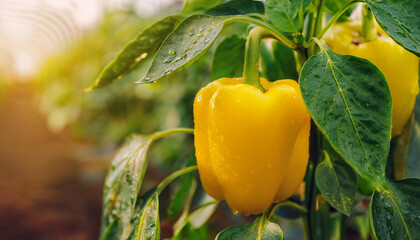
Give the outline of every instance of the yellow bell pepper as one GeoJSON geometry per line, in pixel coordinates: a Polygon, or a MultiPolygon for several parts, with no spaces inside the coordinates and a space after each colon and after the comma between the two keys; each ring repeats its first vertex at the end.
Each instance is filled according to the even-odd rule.
{"type": "Polygon", "coordinates": [[[267,91],[263,93],[255,87],[242,83],[242,78],[223,78],[211,83],[199,91],[194,102],[195,143],[197,163],[200,176],[203,185],[208,194],[218,200],[226,200],[231,209],[247,214],[258,214],[263,212],[274,202],[285,200],[295,192],[302,181],[305,173],[309,155],[309,141],[310,117],[304,104],[298,84],[292,80],[280,80],[272,83],[262,78],[260,83],[267,91]]]}
{"type": "Polygon", "coordinates": [[[387,80],[391,93],[393,101],[392,124],[392,136],[400,135],[411,116],[415,103],[416,97],[419,92],[418,78],[419,74],[419,58],[406,50],[393,41],[383,30],[378,27],[378,35],[375,40],[364,42],[361,36],[361,22],[346,22],[335,24],[326,34],[324,39],[331,49],[335,52],[341,54],[353,55],[359,57],[367,59],[377,66],[384,74],[387,80]]]}

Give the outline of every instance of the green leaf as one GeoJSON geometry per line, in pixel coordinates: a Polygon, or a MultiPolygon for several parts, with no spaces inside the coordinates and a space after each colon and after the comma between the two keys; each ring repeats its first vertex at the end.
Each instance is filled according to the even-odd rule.
{"type": "Polygon", "coordinates": [[[303,26],[303,14],[311,1],[309,0],[267,0],[265,6],[265,10],[267,15],[274,25],[282,31],[295,33],[300,31],[303,26]]]}
{"type": "MultiPolygon", "coordinates": [[[[217,201],[208,195],[206,193],[200,201],[200,206],[195,210],[192,213],[184,212],[185,214],[178,219],[174,226],[174,232],[175,236],[179,235],[188,224],[191,228],[198,229],[202,227],[208,220],[213,214],[217,207],[218,201],[217,201]]],[[[185,209],[188,210],[190,209],[185,209]]]]}
{"type": "Polygon", "coordinates": [[[139,199],[136,204],[135,213],[132,219],[128,228],[131,230],[128,240],[153,239],[159,239],[160,235],[159,217],[159,201],[158,197],[161,192],[174,180],[179,177],[192,171],[197,170],[197,166],[191,166],[174,172],[168,176],[157,186],[151,189],[142,196],[137,199],[139,199]]]}
{"type": "Polygon", "coordinates": [[[261,51],[261,60],[262,76],[272,81],[283,79],[289,79],[298,80],[298,75],[296,69],[296,65],[295,58],[293,52],[290,48],[278,41],[273,41],[269,40],[269,42],[261,42],[260,53],[261,51]],[[271,48],[266,46],[271,43],[271,48]]]}
{"type": "Polygon", "coordinates": [[[405,180],[398,181],[388,180],[388,186],[380,192],[375,192],[372,198],[369,209],[369,215],[374,239],[387,240],[415,240],[420,239],[420,210],[419,206],[420,200],[420,179],[403,179],[405,180]]]}
{"type": "Polygon", "coordinates": [[[207,10],[205,13],[209,15],[216,16],[237,15],[244,15],[252,13],[263,14],[264,14],[264,5],[261,1],[245,0],[231,0],[211,9],[207,10]]]}
{"type": "Polygon", "coordinates": [[[387,82],[384,76],[376,66],[367,60],[353,56],[336,54],[329,49],[326,44],[318,41],[321,50],[319,54],[310,58],[304,65],[300,77],[300,85],[304,101],[314,121],[336,152],[340,154],[344,159],[359,175],[373,183],[378,183],[384,176],[391,133],[391,122],[392,100],[387,82]]]}
{"type": "Polygon", "coordinates": [[[196,228],[197,229],[203,226],[213,214],[217,208],[218,202],[211,197],[207,195],[206,196],[203,201],[203,205],[197,209],[192,212],[187,218],[187,221],[191,223],[192,227],[196,228]]]}
{"type": "Polygon", "coordinates": [[[148,150],[152,142],[152,138],[145,136],[133,136],[124,144],[117,154],[112,162],[112,164],[105,181],[103,201],[103,212],[101,230],[102,228],[101,234],[103,237],[105,231],[111,223],[118,219],[118,226],[122,237],[127,237],[131,230],[131,229],[122,227],[128,225],[132,218],[138,194],[147,165],[146,160],[148,150]]]}
{"type": "MultiPolygon", "coordinates": [[[[185,200],[189,194],[189,192],[194,183],[195,179],[193,173],[189,173],[184,175],[179,178],[176,184],[175,183],[171,184],[176,186],[175,187],[173,191],[173,194],[171,194],[171,199],[167,212],[168,212],[168,216],[169,218],[173,218],[177,216],[180,212],[184,204],[185,200]]],[[[194,165],[195,163],[195,158],[191,157],[186,166],[185,167],[194,165]]]]}
{"type": "Polygon", "coordinates": [[[419,122],[415,122],[412,131],[412,136],[409,150],[407,158],[407,177],[413,177],[420,178],[420,126],[419,122]]]}
{"type": "Polygon", "coordinates": [[[358,176],[358,190],[362,195],[371,197],[372,195],[376,189],[375,188],[371,183],[363,178],[364,177],[358,176]]]}
{"type": "Polygon", "coordinates": [[[325,157],[323,161],[318,165],[315,174],[316,183],[321,193],[330,205],[345,215],[350,216],[352,209],[355,196],[357,189],[357,176],[352,169],[352,168],[345,163],[340,156],[331,149],[330,152],[324,151],[325,157]]]}
{"type": "Polygon", "coordinates": [[[246,225],[229,227],[221,232],[216,236],[216,240],[235,240],[239,239],[244,240],[253,240],[257,239],[262,240],[283,240],[283,233],[280,227],[276,224],[269,221],[265,218],[261,217],[257,217],[254,222],[246,225]]]}
{"type": "Polygon", "coordinates": [[[159,199],[158,194],[156,191],[151,198],[150,198],[145,207],[142,211],[140,219],[138,225],[136,224],[137,231],[133,232],[135,234],[130,236],[129,240],[141,240],[145,239],[150,240],[160,240],[160,233],[159,210],[159,199]]]}
{"type": "Polygon", "coordinates": [[[228,18],[224,17],[213,17],[205,15],[192,15],[186,19],[167,37],[158,51],[152,64],[148,72],[144,78],[135,83],[144,83],[153,82],[161,78],[169,75],[175,71],[183,68],[190,64],[203,55],[217,37],[222,29],[224,24],[228,18]]]}
{"type": "Polygon", "coordinates": [[[164,18],[156,22],[141,32],[132,40],[128,42],[118,54],[113,61],[108,64],[103,70],[99,76],[88,90],[92,90],[98,88],[103,87],[121,78],[153,57],[156,51],[165,39],[182,21],[183,17],[179,15],[173,15],[164,18]]]}
{"type": "Polygon", "coordinates": [[[203,226],[197,229],[193,227],[191,223],[187,223],[180,233],[177,235],[169,239],[172,240],[210,240],[210,234],[208,230],[207,226],[203,226]]]}
{"type": "Polygon", "coordinates": [[[212,79],[218,79],[224,77],[241,77],[242,75],[244,60],[244,55],[246,39],[240,36],[235,34],[228,37],[223,40],[217,47],[214,54],[212,66],[212,79]]]}
{"type": "MultiPolygon", "coordinates": [[[[325,6],[329,14],[333,15],[338,12],[350,3],[353,0],[326,0],[325,6]]],[[[342,14],[338,20],[340,21],[344,21],[348,20],[354,9],[354,7],[351,7],[342,14]]]]}
{"type": "Polygon", "coordinates": [[[186,0],[184,3],[182,11],[181,10],[182,14],[189,14],[195,12],[204,10],[215,7],[216,6],[222,1],[220,0],[186,0]]]}
{"type": "Polygon", "coordinates": [[[385,32],[399,44],[409,51],[420,57],[420,14],[418,14],[420,7],[420,1],[416,0],[365,0],[374,14],[379,24],[385,32]]]}
{"type": "MultiPolygon", "coordinates": [[[[411,177],[420,178],[420,95],[417,95],[414,111],[414,118],[415,122],[413,124],[411,136],[410,144],[407,156],[406,177],[411,177]]],[[[419,80],[420,78],[420,71],[419,73],[419,80]]]]}
{"type": "Polygon", "coordinates": [[[370,233],[369,220],[368,215],[359,215],[361,216],[356,216],[353,218],[352,219],[354,222],[359,233],[361,240],[368,240],[369,238],[370,233]]]}
{"type": "Polygon", "coordinates": [[[392,177],[394,179],[402,179],[406,177],[407,173],[407,159],[411,140],[412,134],[412,130],[414,126],[414,114],[413,114],[410,119],[408,123],[406,125],[401,135],[397,136],[396,139],[395,149],[394,149],[392,162],[393,164],[392,168],[393,172],[392,177]]]}
{"type": "Polygon", "coordinates": [[[272,49],[274,60],[277,64],[278,65],[279,77],[278,79],[292,79],[297,80],[298,78],[298,74],[296,70],[296,63],[293,51],[288,47],[282,43],[278,41],[274,41],[272,44],[272,49]]]}
{"type": "MultiPolygon", "coordinates": [[[[103,207],[100,237],[102,239],[127,239],[133,230],[133,218],[135,218],[135,213],[140,211],[137,206],[142,206],[144,202],[138,203],[138,195],[147,166],[146,160],[150,146],[157,139],[174,134],[181,133],[192,133],[192,129],[185,129],[179,128],[155,133],[147,136],[135,135],[129,138],[120,149],[113,160],[105,180],[103,200],[103,207]]],[[[148,199],[150,193],[147,198],[140,199],[148,199]]]]}

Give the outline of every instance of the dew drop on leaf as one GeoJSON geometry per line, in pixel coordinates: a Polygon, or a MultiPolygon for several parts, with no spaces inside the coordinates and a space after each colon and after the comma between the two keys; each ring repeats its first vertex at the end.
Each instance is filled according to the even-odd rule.
{"type": "Polygon", "coordinates": [[[171,57],[167,58],[164,60],[164,63],[169,63],[173,61],[173,58],[171,57]]]}

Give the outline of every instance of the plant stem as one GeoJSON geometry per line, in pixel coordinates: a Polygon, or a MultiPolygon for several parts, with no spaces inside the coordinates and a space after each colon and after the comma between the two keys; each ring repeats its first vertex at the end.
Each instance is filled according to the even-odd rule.
{"type": "Polygon", "coordinates": [[[362,19],[362,29],[361,34],[365,42],[366,41],[371,41],[376,39],[377,37],[377,29],[375,25],[375,22],[373,14],[370,10],[367,4],[364,4],[362,11],[363,18],[362,19]]]}
{"type": "Polygon", "coordinates": [[[172,129],[156,132],[152,134],[152,137],[153,141],[157,140],[164,137],[176,134],[192,134],[194,133],[194,129],[190,128],[175,128],[173,129],[172,129]]]}
{"type": "Polygon", "coordinates": [[[311,231],[309,227],[307,217],[307,213],[306,215],[302,215],[301,217],[301,221],[303,230],[304,238],[306,240],[312,239],[311,233],[310,233],[311,231]]]}
{"type": "Polygon", "coordinates": [[[347,232],[346,233],[347,227],[347,219],[348,219],[345,215],[341,214],[340,219],[340,239],[342,240],[346,240],[347,232]]]}
{"type": "Polygon", "coordinates": [[[265,29],[260,27],[256,27],[251,30],[249,34],[246,42],[245,53],[245,59],[243,73],[243,83],[251,85],[257,88],[263,92],[265,91],[260,82],[259,75],[259,67],[260,45],[260,41],[262,37],[270,33],[265,29]]]}
{"type": "Polygon", "coordinates": [[[308,50],[310,49],[306,49],[302,47],[299,48],[295,50],[295,51],[296,69],[298,73],[299,74],[301,70],[302,69],[304,64],[309,57],[308,56],[308,50]]]}
{"type": "Polygon", "coordinates": [[[297,47],[296,44],[291,41],[284,33],[280,31],[275,27],[273,25],[260,20],[252,17],[242,15],[238,15],[238,16],[233,17],[225,22],[225,24],[227,24],[231,22],[240,21],[250,23],[266,29],[269,32],[278,40],[280,41],[287,46],[292,49],[294,49],[297,47]]]}
{"type": "MultiPolygon", "coordinates": [[[[316,36],[316,38],[321,39],[330,27],[338,20],[341,15],[345,13],[346,10],[355,4],[359,2],[361,2],[361,0],[356,0],[349,3],[342,9],[338,12],[330,19],[326,25],[316,36]]],[[[312,38],[306,45],[305,43],[303,47],[308,48],[314,45],[315,43],[312,38]]]]}
{"type": "Polygon", "coordinates": [[[315,181],[315,171],[320,158],[320,154],[322,150],[321,138],[321,134],[319,130],[316,126],[312,120],[311,124],[310,145],[310,164],[308,168],[308,175],[307,182],[305,188],[305,198],[304,202],[305,206],[308,211],[307,215],[305,220],[307,224],[308,234],[306,240],[311,240],[315,239],[317,229],[315,224],[316,202],[316,197],[317,191],[315,181]]]}
{"type": "Polygon", "coordinates": [[[167,177],[157,186],[156,191],[160,195],[162,191],[174,180],[179,177],[183,175],[191,172],[197,170],[197,166],[190,166],[174,172],[167,177]]]}
{"type": "Polygon", "coordinates": [[[319,33],[322,27],[323,19],[324,13],[323,15],[323,10],[325,6],[325,2],[327,2],[323,0],[319,0],[319,4],[318,5],[316,18],[314,31],[313,34],[316,35],[319,33]]]}
{"type": "Polygon", "coordinates": [[[270,219],[276,209],[283,206],[287,206],[293,209],[298,212],[298,213],[302,215],[306,215],[307,213],[307,209],[303,206],[297,203],[288,200],[276,204],[272,207],[270,212],[268,216],[269,220],[270,219]]]}
{"type": "Polygon", "coordinates": [[[314,11],[312,11],[308,13],[308,19],[307,26],[305,34],[305,42],[308,42],[314,35],[315,24],[316,14],[314,11]]]}
{"type": "Polygon", "coordinates": [[[321,197],[321,199],[323,199],[324,200],[318,201],[320,221],[320,226],[321,224],[320,231],[320,238],[323,239],[331,239],[330,219],[330,207],[326,200],[321,197]]]}

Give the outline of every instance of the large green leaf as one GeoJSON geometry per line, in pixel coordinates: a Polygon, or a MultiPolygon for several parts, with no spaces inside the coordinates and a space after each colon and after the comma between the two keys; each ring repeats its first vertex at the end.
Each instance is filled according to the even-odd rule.
{"type": "Polygon", "coordinates": [[[365,0],[374,14],[380,26],[398,43],[411,52],[420,57],[420,15],[418,12],[420,8],[420,1],[416,0],[365,0]]]}
{"type": "Polygon", "coordinates": [[[223,16],[218,17],[206,15],[197,14],[191,16],[186,19],[165,39],[157,53],[148,72],[144,78],[136,82],[138,84],[154,82],[175,72],[191,64],[204,54],[218,36],[225,24],[238,21],[250,23],[265,28],[275,36],[286,43],[284,44],[295,45],[273,26],[259,19],[243,15],[223,16]]]}
{"type": "Polygon", "coordinates": [[[233,0],[226,2],[206,11],[205,13],[209,15],[215,16],[236,15],[243,15],[252,13],[263,14],[264,12],[264,5],[261,1],[247,0],[233,0]]]}
{"type": "Polygon", "coordinates": [[[391,133],[391,121],[392,101],[389,88],[386,79],[379,69],[368,60],[348,55],[342,55],[332,52],[325,44],[318,42],[321,50],[318,55],[311,57],[304,65],[300,77],[300,85],[304,101],[314,121],[333,147],[360,176],[374,183],[379,183],[384,176],[391,133]]]}
{"type": "Polygon", "coordinates": [[[283,240],[283,233],[280,227],[276,224],[271,222],[263,217],[258,217],[254,222],[246,225],[230,227],[224,230],[217,235],[216,240],[235,240],[239,239],[244,240],[283,240]]]}
{"type": "Polygon", "coordinates": [[[98,88],[103,87],[121,78],[153,57],[156,51],[165,39],[182,21],[183,17],[179,15],[173,15],[164,18],[156,22],[141,32],[132,40],[128,42],[118,54],[113,61],[108,64],[103,70],[99,76],[88,90],[92,90],[98,88]]]}
{"type": "Polygon", "coordinates": [[[338,154],[331,149],[330,152],[324,151],[325,157],[323,161],[318,165],[315,174],[315,179],[319,190],[330,205],[345,215],[350,216],[357,188],[357,176],[352,169],[352,168],[345,163],[338,154]]]}
{"type": "Polygon", "coordinates": [[[217,37],[222,29],[225,22],[228,18],[224,17],[213,17],[199,14],[197,15],[193,15],[186,19],[167,37],[158,51],[152,64],[148,72],[145,77],[136,83],[145,83],[152,82],[169,75],[175,71],[180,69],[195,61],[198,58],[203,55],[217,37]]]}
{"type": "Polygon", "coordinates": [[[222,1],[220,0],[186,0],[184,3],[182,11],[182,14],[189,14],[195,12],[205,10],[216,6],[222,1]]]}
{"type": "Polygon", "coordinates": [[[304,20],[303,15],[304,12],[310,3],[310,0],[267,0],[265,6],[265,10],[269,18],[276,27],[283,31],[287,32],[291,32],[295,33],[298,32],[302,29],[304,20]]]}
{"type": "Polygon", "coordinates": [[[387,240],[416,240],[420,239],[420,210],[419,206],[420,200],[420,179],[406,179],[399,181],[388,180],[388,186],[380,192],[375,192],[372,198],[370,206],[370,222],[372,229],[374,239],[387,240]]]}
{"type": "Polygon", "coordinates": [[[240,36],[235,34],[228,37],[223,40],[217,47],[214,54],[212,65],[212,79],[218,79],[224,77],[241,77],[242,75],[244,59],[244,55],[246,39],[240,36]]]}

